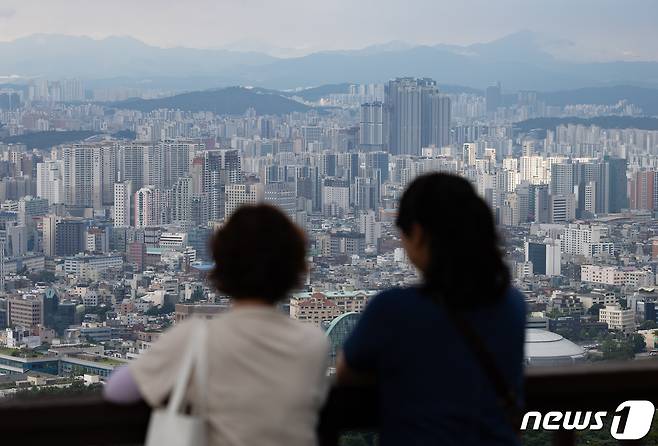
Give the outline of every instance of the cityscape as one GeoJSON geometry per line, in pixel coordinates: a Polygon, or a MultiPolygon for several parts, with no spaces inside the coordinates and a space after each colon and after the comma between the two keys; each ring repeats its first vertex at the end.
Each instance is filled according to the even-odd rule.
{"type": "MultiPolygon", "coordinates": [[[[341,349],[369,302],[383,290],[419,285],[423,278],[405,251],[396,220],[400,198],[415,178],[438,171],[465,177],[493,212],[512,285],[524,294],[526,306],[525,369],[658,361],[658,90],[648,68],[643,71],[631,61],[617,71],[598,61],[601,78],[564,66],[547,84],[501,69],[465,75],[465,86],[438,62],[406,66],[411,53],[434,50],[432,46],[405,46],[402,42],[350,51],[288,49],[265,55],[254,50],[204,49],[197,55],[184,48],[162,48],[162,60],[152,59],[153,73],[139,63],[139,76],[92,75],[75,66],[46,68],[24,75],[22,61],[11,59],[10,41],[1,41],[0,54],[10,72],[0,66],[0,401],[99,390],[115,370],[140,358],[169,329],[191,318],[212,320],[232,309],[233,299],[215,288],[208,277],[214,266],[209,240],[242,205],[267,203],[279,209],[306,233],[308,270],[303,284],[277,305],[278,312],[324,331],[330,343],[327,376],[335,375],[341,349]],[[184,68],[172,68],[171,79],[155,73],[175,49],[184,68]],[[190,76],[197,59],[227,56],[200,69],[198,77],[190,76]],[[372,60],[367,69],[350,59],[372,60]],[[313,81],[313,62],[322,73],[313,81]],[[607,84],[601,79],[622,72],[607,84]]],[[[455,58],[468,57],[488,44],[440,47],[455,58]]],[[[487,46],[505,49],[507,43],[537,38],[528,30],[487,46]]],[[[25,49],[40,39],[59,43],[63,36],[22,37],[25,49]]],[[[527,53],[495,60],[518,69],[527,53]]],[[[437,209],[446,220],[460,218],[457,209],[437,209]]],[[[125,38],[125,51],[152,51],[125,38]]],[[[94,38],[84,45],[119,45],[94,38]]],[[[69,36],[71,46],[82,38],[69,36]]]]}
{"type": "Polygon", "coordinates": [[[281,308],[291,317],[326,328],[337,318],[362,311],[371,296],[384,289],[416,283],[419,277],[402,250],[394,222],[397,202],[406,185],[419,175],[437,170],[466,176],[496,215],[514,282],[525,294],[529,304],[528,327],[555,332],[578,346],[566,357],[526,357],[528,365],[653,355],[656,344],[656,268],[658,257],[658,225],[654,224],[658,195],[658,131],[564,123],[548,128],[523,128],[526,120],[565,116],[641,116],[639,106],[625,102],[606,108],[577,103],[560,109],[543,104],[535,91],[519,91],[516,100],[506,106],[501,85],[495,83],[482,94],[443,94],[435,79],[399,77],[384,84],[351,84],[312,103],[301,99],[309,111],[261,115],[255,106],[233,116],[166,108],[143,112],[85,100],[81,80],[31,82],[10,92],[14,105],[2,111],[3,133],[10,138],[103,131],[76,142],[57,144],[48,150],[29,148],[29,143],[13,142],[1,144],[2,286],[3,365],[26,373],[41,356],[58,381],[71,377],[69,362],[85,377],[102,380],[117,365],[134,358],[175,321],[194,316],[211,317],[228,309],[229,298],[214,291],[204,278],[211,266],[207,239],[242,204],[267,202],[281,209],[308,234],[310,270],[305,286],[281,308]]]}

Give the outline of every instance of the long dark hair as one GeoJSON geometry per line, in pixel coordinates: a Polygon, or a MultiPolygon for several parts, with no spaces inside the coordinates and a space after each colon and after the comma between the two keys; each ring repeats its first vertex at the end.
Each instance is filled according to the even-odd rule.
{"type": "Polygon", "coordinates": [[[396,224],[403,233],[410,234],[414,223],[422,228],[430,246],[430,264],[424,274],[424,289],[434,296],[439,296],[446,304],[459,308],[476,308],[497,302],[504,296],[510,284],[510,275],[503,258],[492,212],[484,200],[479,196],[468,181],[456,175],[441,173],[433,173],[418,177],[408,187],[401,198],[396,224]]]}

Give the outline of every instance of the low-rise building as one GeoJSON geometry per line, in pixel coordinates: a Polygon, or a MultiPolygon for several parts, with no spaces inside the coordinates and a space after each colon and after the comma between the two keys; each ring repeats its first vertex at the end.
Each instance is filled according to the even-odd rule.
{"type": "Polygon", "coordinates": [[[290,300],[290,317],[305,322],[309,322],[318,325],[329,322],[341,315],[350,312],[354,312],[358,313],[362,312],[370,298],[375,295],[375,291],[338,291],[325,293],[315,292],[297,293],[290,300]]]}
{"type": "Polygon", "coordinates": [[[636,327],[634,311],[630,309],[622,309],[620,305],[616,304],[614,305],[608,305],[604,308],[600,309],[599,314],[599,321],[607,323],[609,328],[613,330],[619,330],[625,332],[633,332],[636,327]]]}

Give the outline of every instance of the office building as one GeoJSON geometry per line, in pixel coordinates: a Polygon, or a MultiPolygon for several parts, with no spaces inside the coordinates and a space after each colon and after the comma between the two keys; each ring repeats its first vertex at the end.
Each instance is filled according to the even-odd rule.
{"type": "Polygon", "coordinates": [[[533,274],[538,275],[544,275],[550,277],[561,275],[561,257],[560,240],[548,240],[541,242],[535,242],[525,241],[525,260],[532,263],[533,274]]]}
{"type": "Polygon", "coordinates": [[[72,256],[84,251],[86,247],[86,232],[87,224],[85,220],[77,218],[63,218],[57,222],[55,234],[56,234],[56,255],[61,256],[72,256]]]}
{"type": "Polygon", "coordinates": [[[225,213],[224,218],[227,219],[241,206],[247,204],[256,204],[262,202],[264,197],[264,189],[262,184],[258,182],[247,182],[239,184],[227,184],[225,190],[225,213]]]}
{"type": "Polygon", "coordinates": [[[40,296],[26,294],[26,295],[11,296],[7,298],[7,308],[8,318],[10,325],[23,327],[34,331],[39,325],[43,325],[44,321],[44,314],[43,301],[40,296]]]}

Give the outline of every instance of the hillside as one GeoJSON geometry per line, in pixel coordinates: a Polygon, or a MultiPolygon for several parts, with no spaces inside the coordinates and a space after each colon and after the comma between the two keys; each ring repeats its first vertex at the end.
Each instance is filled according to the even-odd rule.
{"type": "MultiPolygon", "coordinates": [[[[0,141],[4,143],[19,144],[25,144],[29,150],[34,149],[44,150],[62,144],[71,144],[81,142],[93,136],[102,134],[101,132],[89,131],[46,131],[42,132],[32,132],[21,135],[2,138],[0,141]]],[[[121,139],[135,139],[135,132],[127,130],[123,130],[110,135],[114,138],[121,139]]]]}
{"type": "Polygon", "coordinates": [[[207,111],[222,115],[241,115],[249,108],[253,108],[260,114],[284,114],[294,112],[302,112],[308,110],[308,106],[284,97],[280,95],[259,90],[240,87],[230,87],[222,89],[201,91],[180,94],[164,98],[146,100],[142,99],[134,99],[118,102],[113,104],[116,108],[131,109],[147,112],[159,109],[177,109],[194,112],[207,111]]]}
{"type": "Polygon", "coordinates": [[[588,119],[574,117],[556,118],[538,118],[522,121],[514,124],[515,129],[524,133],[534,130],[553,130],[558,126],[564,124],[571,124],[589,126],[595,125],[602,128],[611,129],[616,129],[631,128],[645,130],[658,130],[658,118],[618,116],[602,116],[588,119]]]}
{"type": "Polygon", "coordinates": [[[610,105],[615,104],[622,100],[627,100],[631,103],[640,106],[645,114],[654,115],[658,115],[658,89],[624,85],[610,87],[596,87],[543,93],[538,96],[548,105],[564,106],[570,104],[587,104],[610,105]]]}

